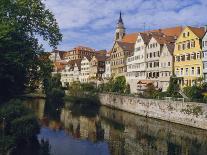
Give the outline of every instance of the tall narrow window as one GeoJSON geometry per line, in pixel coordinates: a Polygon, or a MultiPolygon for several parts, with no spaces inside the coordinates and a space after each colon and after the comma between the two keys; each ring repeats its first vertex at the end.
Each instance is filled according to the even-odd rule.
{"type": "Polygon", "coordinates": [[[191,75],[194,75],[194,67],[192,67],[191,70],[191,75]]]}
{"type": "Polygon", "coordinates": [[[197,75],[200,75],[200,67],[197,67],[197,75]]]}

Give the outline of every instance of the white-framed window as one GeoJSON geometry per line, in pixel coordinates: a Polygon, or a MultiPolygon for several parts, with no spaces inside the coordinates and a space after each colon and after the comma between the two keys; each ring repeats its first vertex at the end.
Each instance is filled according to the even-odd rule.
{"type": "Polygon", "coordinates": [[[186,75],[190,74],[188,72],[188,68],[186,68],[185,72],[186,74],[184,75],[186,75]]]}
{"type": "Polygon", "coordinates": [[[191,75],[194,75],[194,67],[191,67],[191,75]]]}
{"type": "Polygon", "coordinates": [[[181,76],[183,76],[183,68],[181,68],[180,73],[181,76]]]}
{"type": "Polygon", "coordinates": [[[197,75],[200,75],[201,72],[200,67],[197,67],[197,75]]]}

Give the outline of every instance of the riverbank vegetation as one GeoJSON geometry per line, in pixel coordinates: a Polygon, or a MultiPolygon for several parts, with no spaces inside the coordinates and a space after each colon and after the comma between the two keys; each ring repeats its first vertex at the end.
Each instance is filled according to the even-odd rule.
{"type": "MultiPolygon", "coordinates": [[[[18,152],[24,155],[28,154],[31,150],[29,149],[35,149],[33,150],[33,154],[37,154],[38,155],[45,151],[44,150],[46,146],[44,146],[44,149],[40,147],[42,147],[43,143],[42,144],[38,143],[37,136],[37,135],[40,131],[40,127],[37,119],[32,111],[24,106],[20,100],[11,100],[5,105],[1,105],[0,112],[0,119],[1,117],[0,125],[1,123],[0,130],[0,154],[7,154],[5,153],[9,152],[12,154],[18,154],[18,152]]],[[[48,153],[49,155],[49,151],[48,149],[48,153]]]]}
{"type": "MultiPolygon", "coordinates": [[[[35,138],[38,133],[40,128],[37,120],[32,111],[24,107],[21,101],[15,101],[14,98],[15,98],[29,92],[34,92],[51,74],[52,68],[50,60],[48,58],[48,54],[44,52],[41,44],[39,44],[38,39],[41,38],[47,42],[54,50],[62,38],[62,34],[60,33],[58,25],[52,13],[47,9],[41,0],[30,1],[28,0],[1,0],[0,5],[0,59],[1,57],[0,66],[1,66],[0,73],[0,103],[1,107],[0,112],[0,126],[1,133],[0,146],[3,151],[2,155],[5,154],[10,150],[17,150],[17,148],[23,148],[20,152],[21,155],[31,154],[31,153],[36,155],[43,154],[36,149],[30,153],[24,151],[28,148],[39,146],[43,144],[38,142],[37,138],[35,138]]],[[[51,93],[60,95],[55,89],[51,93]]],[[[16,151],[15,155],[18,154],[16,151]]]]}
{"type": "Polygon", "coordinates": [[[126,83],[126,78],[123,76],[119,76],[115,78],[111,78],[108,83],[106,83],[99,85],[99,92],[113,92],[123,94],[130,94],[130,85],[126,83]]]}
{"type": "Polygon", "coordinates": [[[207,83],[203,82],[203,80],[197,79],[199,80],[195,82],[193,86],[188,86],[184,87],[181,89],[178,82],[179,79],[175,76],[172,76],[170,79],[169,85],[166,91],[164,92],[156,87],[155,87],[153,83],[150,83],[146,84],[146,86],[144,90],[136,94],[131,94],[130,91],[130,87],[126,82],[125,78],[121,76],[122,77],[116,77],[114,80],[113,78],[109,80],[109,82],[99,85],[98,90],[99,92],[104,93],[111,93],[127,95],[141,97],[141,98],[158,99],[165,99],[166,97],[171,98],[174,100],[178,100],[182,98],[184,98],[186,101],[201,102],[207,103],[207,83]],[[186,97],[183,97],[183,93],[184,95],[186,97]]]}

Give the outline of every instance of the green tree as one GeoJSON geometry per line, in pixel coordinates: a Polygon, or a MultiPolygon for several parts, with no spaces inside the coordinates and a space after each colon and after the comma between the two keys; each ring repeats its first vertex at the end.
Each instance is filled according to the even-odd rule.
{"type": "Polygon", "coordinates": [[[112,92],[124,93],[125,91],[126,84],[126,80],[124,76],[118,76],[120,77],[116,77],[113,84],[112,88],[112,92]]]}
{"type": "Polygon", "coordinates": [[[171,79],[170,80],[169,85],[167,89],[167,94],[173,97],[176,97],[180,94],[178,93],[180,89],[178,82],[178,78],[174,76],[173,76],[169,78],[171,79]]]}
{"type": "Polygon", "coordinates": [[[26,144],[30,143],[32,139],[36,137],[40,130],[39,124],[35,116],[31,110],[27,108],[18,100],[12,100],[7,104],[0,108],[0,119],[4,118],[4,139],[0,139],[0,150],[2,150],[1,146],[2,148],[3,146],[3,150],[7,150],[11,148],[12,147],[23,144],[23,143],[26,144]]]}
{"type": "Polygon", "coordinates": [[[42,46],[38,42],[38,37],[41,37],[48,42],[51,47],[55,49],[62,37],[59,31],[57,23],[54,17],[51,12],[47,9],[41,0],[1,0],[0,3],[0,59],[1,57],[0,66],[1,66],[0,71],[0,100],[5,100],[15,95],[20,94],[28,87],[32,87],[33,90],[36,86],[35,82],[39,79],[39,67],[41,62],[39,56],[43,51],[42,46]]]}

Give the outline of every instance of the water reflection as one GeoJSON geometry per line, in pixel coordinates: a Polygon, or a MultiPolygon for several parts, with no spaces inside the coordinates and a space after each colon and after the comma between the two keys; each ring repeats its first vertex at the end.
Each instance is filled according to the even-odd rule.
{"type": "Polygon", "coordinates": [[[57,117],[48,116],[44,100],[38,100],[29,102],[28,103],[34,110],[41,121],[42,125],[41,134],[40,132],[39,138],[43,138],[48,139],[51,146],[51,151],[53,154],[62,155],[101,155],[141,155],[207,155],[207,132],[205,131],[189,127],[142,117],[124,112],[105,107],[101,107],[98,114],[93,117],[88,117],[85,115],[75,115],[68,106],[64,106],[58,113],[57,117]]]}

